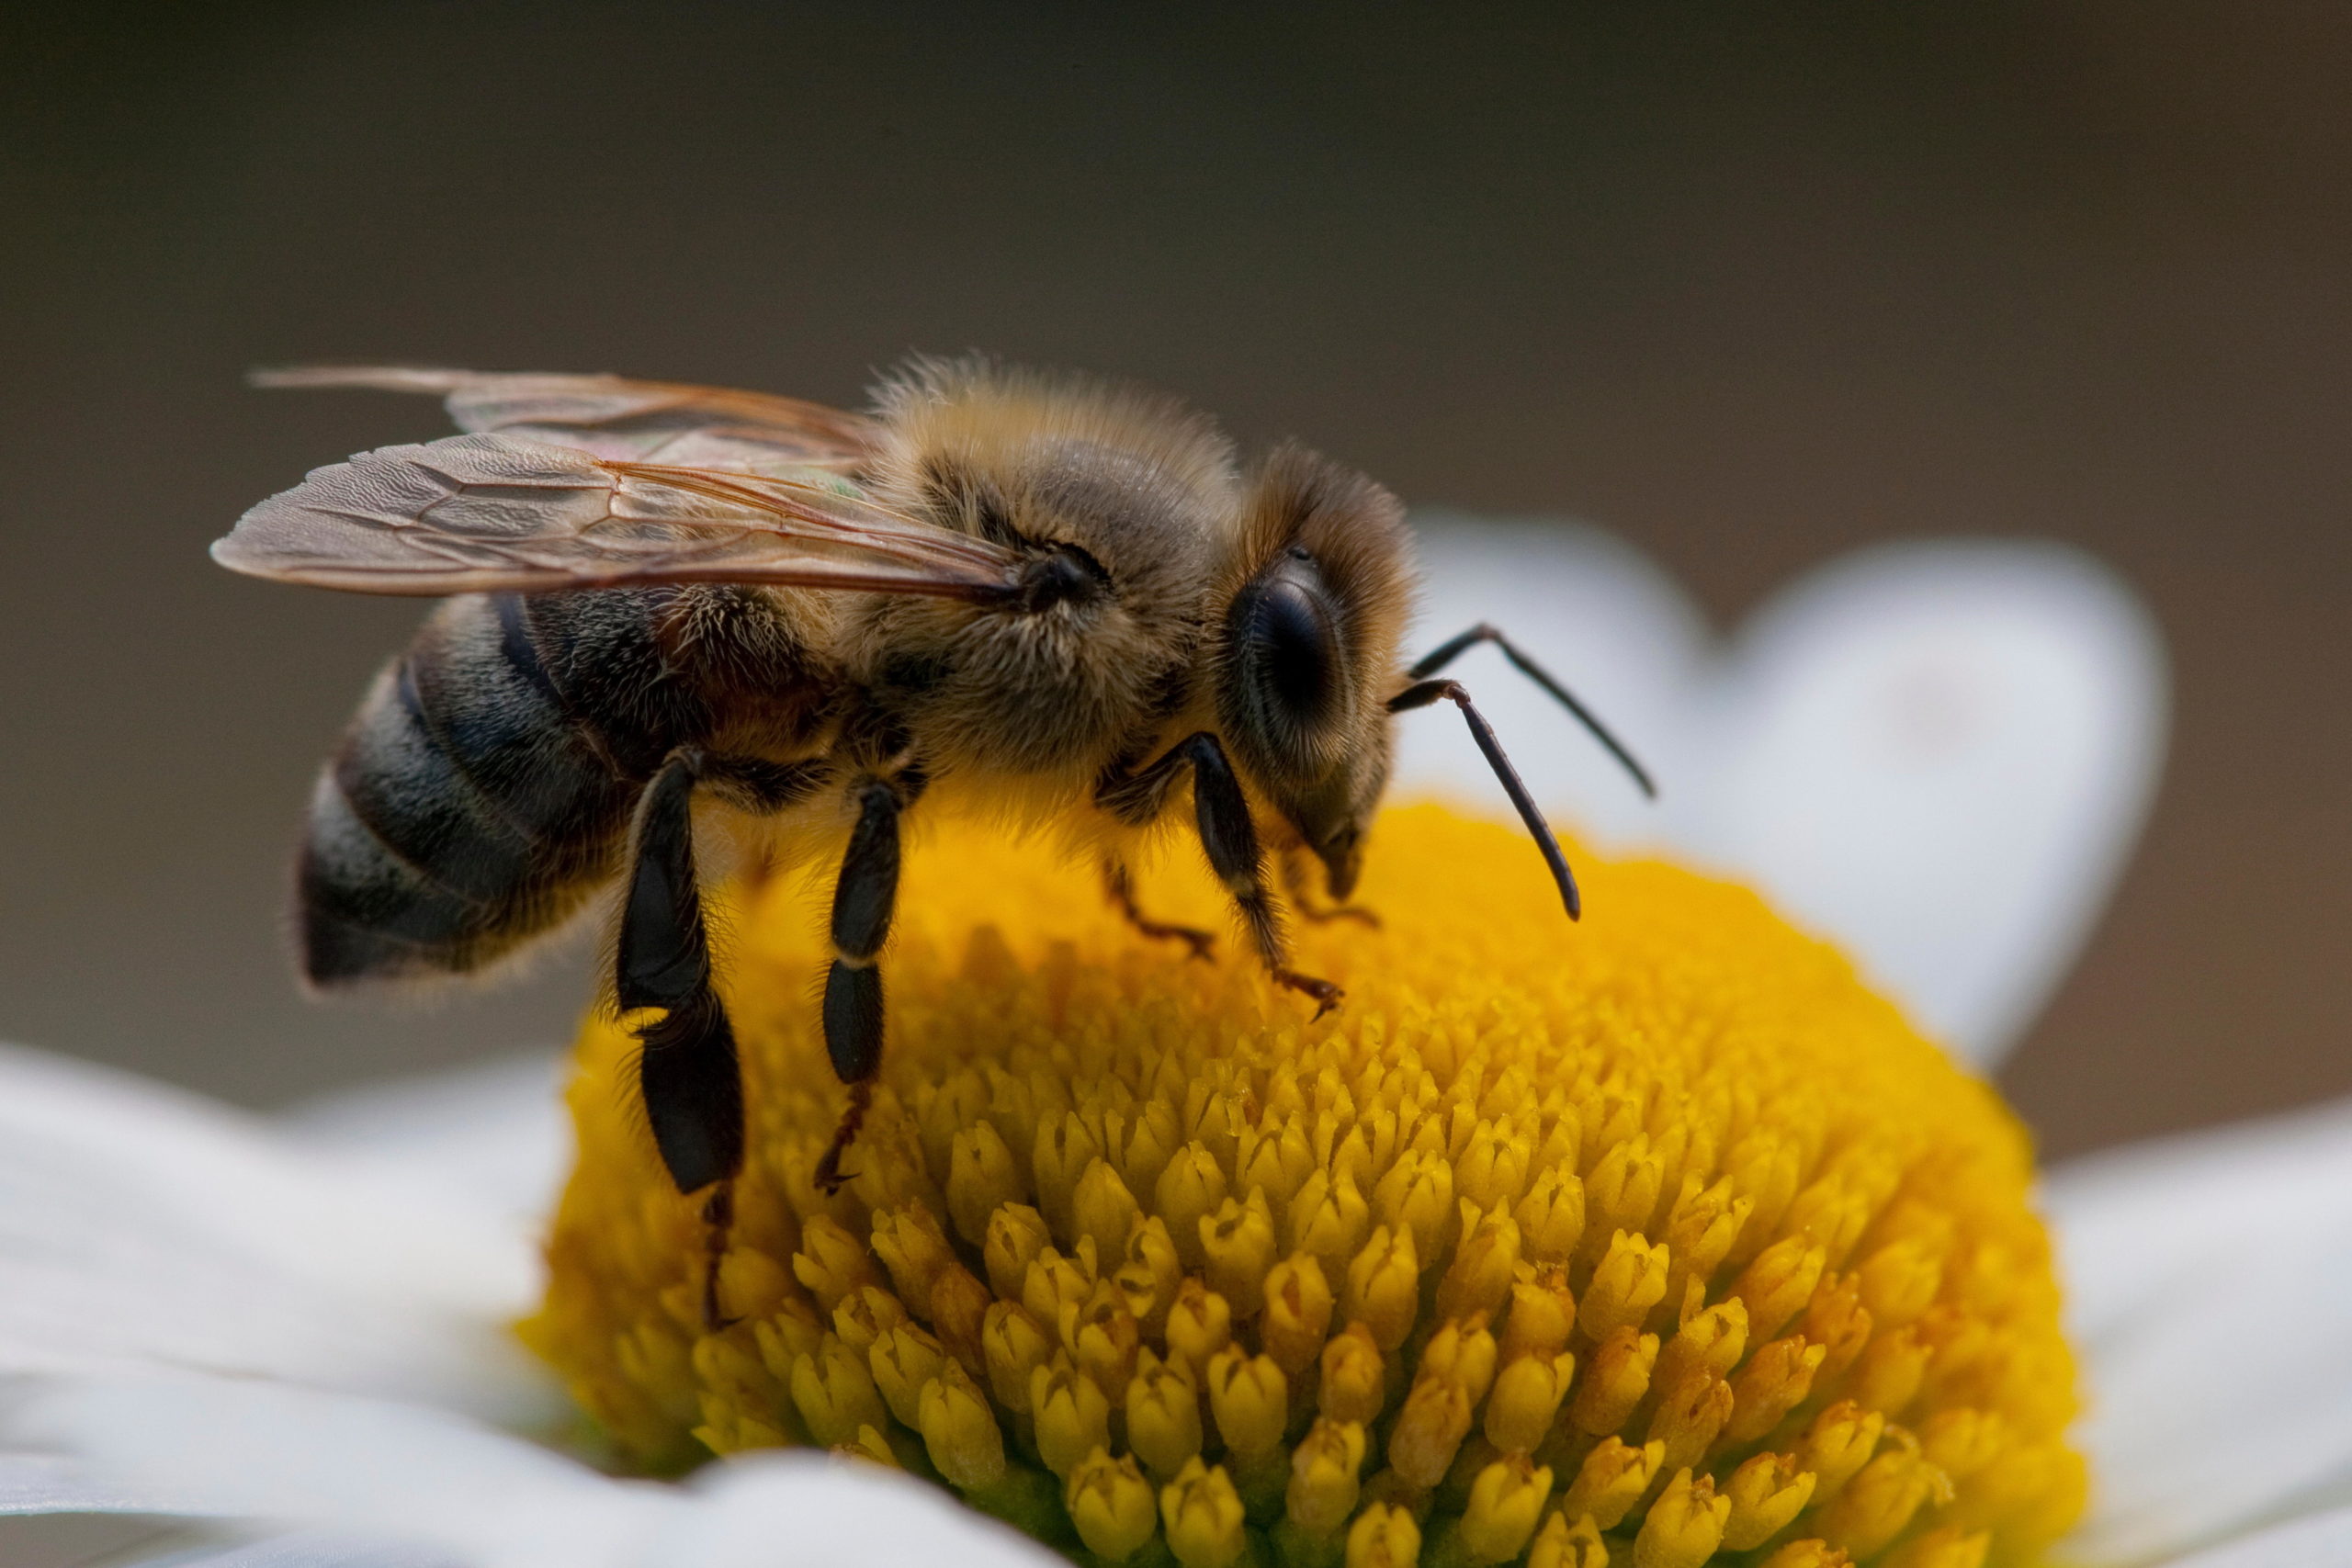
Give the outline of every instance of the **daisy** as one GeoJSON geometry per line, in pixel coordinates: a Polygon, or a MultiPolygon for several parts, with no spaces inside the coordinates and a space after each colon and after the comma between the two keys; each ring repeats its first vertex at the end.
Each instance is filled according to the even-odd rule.
{"type": "MultiPolygon", "coordinates": [[[[567,1157],[552,1064],[532,1060],[356,1098],[275,1124],[34,1052],[0,1056],[0,1511],[129,1511],[219,1520],[220,1540],[187,1562],[500,1564],[1057,1560],[1001,1518],[1102,1559],[1217,1562],[1834,1561],[1826,1543],[1921,1564],[2027,1551],[2075,1512],[2072,1379],[2026,1205],[2023,1147],[1987,1093],[1815,948],[1742,895],[1658,866],[1596,866],[1594,911],[1548,987],[1508,934],[1516,897],[1489,829],[1407,811],[1383,824],[1395,886],[1425,889],[1451,955],[1399,944],[1349,978],[1361,1021],[1306,1044],[1246,975],[1084,947],[1099,922],[1009,857],[959,863],[1009,911],[977,933],[913,929],[897,1110],[838,1213],[798,1191],[797,1143],[829,1114],[786,1042],[752,1067],[776,1200],[752,1203],[724,1283],[748,1325],[716,1339],[666,1314],[684,1212],[652,1181],[615,1078],[625,1042],[592,1023],[572,1081],[573,1122],[591,1154],[553,1222],[552,1280],[539,1258],[567,1157]],[[1767,1136],[1748,1178],[1661,1191],[1712,1122],[1616,1126],[1628,1079],[1594,1079],[1564,1113],[1506,1061],[1465,1078],[1463,1056],[1560,1036],[1577,995],[1722,1005],[1711,1050],[1749,1050],[1740,1079],[1849,1140],[1842,1177],[1781,1198],[1781,1234],[1726,1218],[1772,1187],[1767,1136]],[[1345,1155],[1297,1146],[1216,1106],[1245,1046],[1204,1045],[1191,1021],[1259,1030],[1281,1055],[1252,1059],[1300,1097],[1290,1125],[1338,1093],[1368,1098],[1351,1124],[1376,1143],[1383,1083],[1489,1085],[1434,1143],[1367,1154],[1373,1191],[1346,1198],[1345,1155]],[[1106,1122],[1110,1077],[1039,1021],[1091,1017],[1106,1049],[1181,1065],[1106,1122]],[[1048,1123],[1053,1088],[976,1098],[991,1063],[1065,1063],[1075,1132],[1011,1155],[1004,1134],[1048,1123]],[[1447,1018],[1434,964],[1476,965],[1527,1016],[1447,1018]],[[1960,1333],[1993,1336],[1973,1382],[1939,1360],[1960,1333]],[[1590,1157],[1557,1184],[1528,1179],[1592,1124],[1590,1157]],[[1862,1253],[1808,1264],[1807,1238],[1872,1228],[1862,1253]],[[1873,1169],[1900,1169],[1907,1218],[1866,1201],[1873,1169]],[[680,1483],[609,1477],[730,1452],[680,1483]],[[1263,1066],[1319,1051],[1324,1087],[1263,1066]],[[786,1436],[862,1454],[871,1464],[770,1447],[786,1436]],[[1189,1137],[1151,1144],[1155,1092],[1189,1137]],[[1003,1033],[1001,1053],[973,1055],[976,1033],[1003,1033]]],[[[2130,845],[2162,748],[2162,676],[2154,639],[2129,597],[2080,559],[2046,549],[1958,545],[1883,551],[1830,568],[1769,607],[1727,649],[1705,639],[1696,615],[1643,563],[1598,536],[1452,523],[1432,528],[1430,625],[1504,624],[1585,693],[1669,782],[1655,814],[1634,808],[1499,673],[1478,682],[1544,798],[1613,849],[1653,847],[1764,888],[1800,927],[1835,939],[1910,1019],[1980,1065],[1997,1060],[2072,954],[2130,845]]],[[[2049,1179],[2093,1415],[2075,1433],[2098,1479],[2064,1551],[2089,1562],[2173,1559],[2210,1541],[2227,1562],[2326,1562],[2352,1528],[2324,1511],[2351,1454],[2352,1364],[2292,1329],[2352,1258],[2343,1114],[2207,1135],[2093,1161],[2049,1179]]],[[[745,912],[738,1006],[804,1011],[796,985],[796,889],[745,912]]],[[[1475,764],[1436,732],[1408,733],[1401,780],[1486,805],[1475,764]]]]}

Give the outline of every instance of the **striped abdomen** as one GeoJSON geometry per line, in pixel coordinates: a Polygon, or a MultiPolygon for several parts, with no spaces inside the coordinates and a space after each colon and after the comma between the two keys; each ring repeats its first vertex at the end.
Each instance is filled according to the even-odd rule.
{"type": "Polygon", "coordinates": [[[524,602],[506,595],[453,598],[430,618],[407,650],[379,676],[315,786],[300,867],[300,923],[304,972],[315,986],[469,972],[560,921],[615,865],[635,791],[571,718],[534,643],[524,602]]]}

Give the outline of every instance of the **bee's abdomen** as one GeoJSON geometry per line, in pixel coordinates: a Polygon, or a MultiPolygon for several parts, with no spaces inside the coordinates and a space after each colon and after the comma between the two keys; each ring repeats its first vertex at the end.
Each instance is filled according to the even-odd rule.
{"type": "Polygon", "coordinates": [[[566,713],[510,597],[453,599],[434,615],[406,652],[377,679],[314,792],[300,872],[300,933],[306,976],[317,986],[469,972],[561,920],[615,865],[635,791],[566,713]]]}

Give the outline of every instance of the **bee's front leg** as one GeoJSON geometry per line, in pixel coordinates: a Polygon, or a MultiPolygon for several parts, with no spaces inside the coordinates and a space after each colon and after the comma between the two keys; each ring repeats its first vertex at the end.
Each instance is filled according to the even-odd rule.
{"type": "Polygon", "coordinates": [[[1381,930],[1382,922],[1376,910],[1359,905],[1347,904],[1318,906],[1312,886],[1312,870],[1304,852],[1295,848],[1283,852],[1282,858],[1285,887],[1292,908],[1302,919],[1319,924],[1348,919],[1372,930],[1381,930]]]}
{"type": "Polygon", "coordinates": [[[1136,826],[1149,821],[1160,809],[1178,773],[1188,765],[1192,769],[1196,821],[1202,844],[1213,869],[1233,898],[1259,955],[1276,982],[1316,999],[1318,1019],[1337,1006],[1344,993],[1335,984],[1289,969],[1283,931],[1265,883],[1261,852],[1246,797],[1216,736],[1203,730],[1182,740],[1155,761],[1132,773],[1105,779],[1097,788],[1097,800],[1114,817],[1136,826]]]}
{"type": "Polygon", "coordinates": [[[1213,932],[1152,919],[1147,916],[1136,900],[1131,870],[1125,861],[1114,858],[1104,861],[1103,869],[1106,894],[1126,920],[1142,934],[1151,939],[1181,941],[1187,945],[1191,959],[1211,961],[1215,937],[1213,932]]]}
{"type": "Polygon", "coordinates": [[[892,920],[900,867],[899,818],[912,793],[901,794],[908,783],[920,787],[920,776],[909,774],[895,782],[876,777],[862,778],[851,787],[859,813],[837,882],[830,928],[835,956],[828,972],[822,1004],[822,1024],[831,1065],[849,1091],[848,1103],[814,1175],[817,1186],[830,1195],[853,1177],[841,1164],[869,1108],[884,1041],[884,992],[877,958],[892,920]]]}

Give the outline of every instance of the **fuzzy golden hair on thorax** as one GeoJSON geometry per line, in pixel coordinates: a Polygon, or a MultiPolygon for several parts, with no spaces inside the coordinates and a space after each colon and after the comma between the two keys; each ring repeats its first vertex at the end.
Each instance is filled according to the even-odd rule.
{"type": "Polygon", "coordinates": [[[887,507],[1042,560],[1054,558],[1083,590],[1038,615],[977,616],[952,604],[893,600],[870,605],[852,640],[871,656],[870,679],[932,743],[942,768],[968,763],[1031,776],[1057,772],[1076,789],[1169,712],[1186,705],[1213,588],[1231,545],[1240,484],[1228,441],[1211,421],[1169,397],[1114,383],[998,366],[983,358],[914,361],[876,391],[881,437],[857,478],[887,507]],[[893,669],[921,673],[913,685],[895,678],[893,669]]]}
{"type": "Polygon", "coordinates": [[[915,357],[876,387],[874,404],[886,434],[866,468],[865,481],[878,495],[920,507],[940,523],[987,537],[1009,530],[1037,539],[1052,517],[1088,497],[1071,494],[1070,475],[1108,468],[1106,486],[1149,520],[1176,497],[1217,502],[1217,524],[1227,527],[1239,482],[1232,443],[1213,420],[1171,396],[1114,380],[1001,365],[982,355],[954,358],[915,357]]]}

